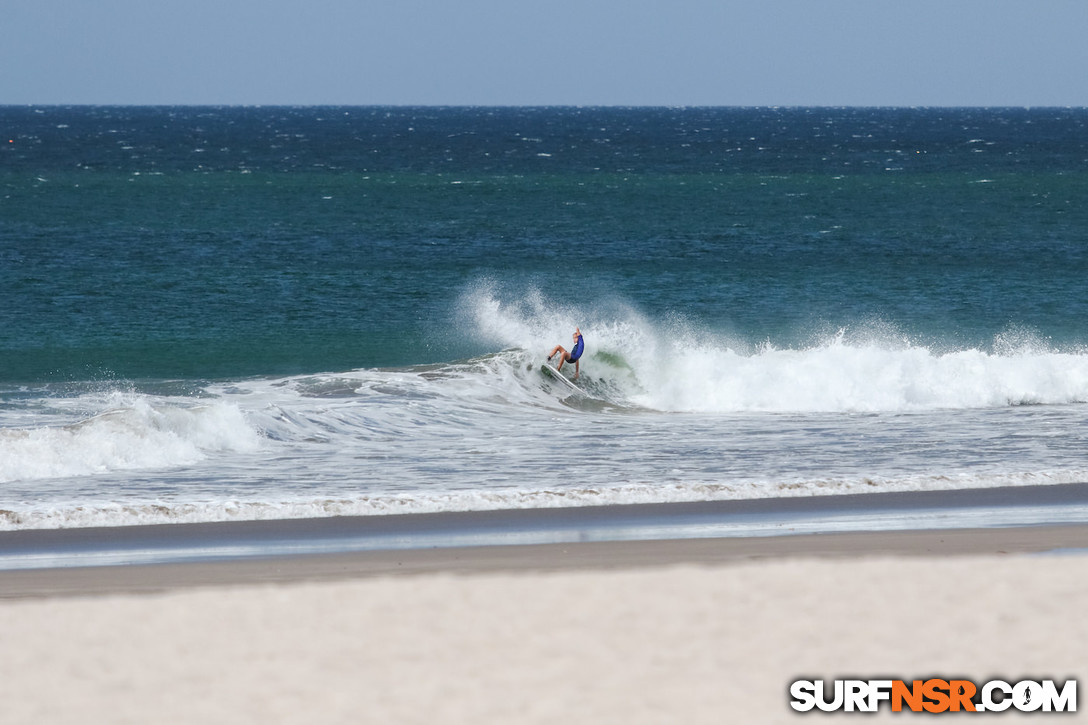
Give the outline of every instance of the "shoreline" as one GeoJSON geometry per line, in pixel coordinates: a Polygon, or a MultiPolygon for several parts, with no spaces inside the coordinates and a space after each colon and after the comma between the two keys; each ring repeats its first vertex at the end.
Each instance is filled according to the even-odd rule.
{"type": "Polygon", "coordinates": [[[301,582],[431,573],[485,573],[662,567],[680,565],[714,566],[749,561],[803,557],[952,556],[1088,552],[1088,483],[970,490],[890,493],[775,499],[591,507],[155,525],[127,527],[0,532],[0,599],[157,591],[196,586],[301,582]]]}
{"type": "Polygon", "coordinates": [[[0,571],[31,566],[36,556],[48,567],[177,561],[389,549],[637,540],[755,537],[844,532],[986,528],[1088,523],[1088,483],[945,490],[840,494],[752,499],[487,510],[176,523],[0,531],[0,571]]]}
{"type": "Polygon", "coordinates": [[[854,561],[895,558],[999,558],[1035,555],[1083,560],[1088,552],[1088,524],[966,529],[805,534],[790,536],[706,538],[424,548],[255,557],[148,564],[46,568],[0,571],[0,601],[32,598],[161,593],[179,589],[260,585],[329,583],[395,577],[439,575],[504,575],[651,570],[678,567],[716,567],[804,559],[838,561],[854,561]]]}

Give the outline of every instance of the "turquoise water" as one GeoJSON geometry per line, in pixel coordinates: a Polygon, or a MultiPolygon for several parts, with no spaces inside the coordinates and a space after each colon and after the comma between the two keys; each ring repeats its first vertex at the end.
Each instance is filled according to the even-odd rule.
{"type": "Polygon", "coordinates": [[[13,527],[627,501],[766,496],[1084,480],[1084,402],[1088,400],[1088,210],[1088,111],[1077,109],[126,108],[0,107],[0,507],[13,527]],[[585,396],[570,400],[534,370],[554,343],[567,343],[576,324],[587,334],[585,396]],[[579,474],[559,479],[554,465],[574,450],[579,474]]]}

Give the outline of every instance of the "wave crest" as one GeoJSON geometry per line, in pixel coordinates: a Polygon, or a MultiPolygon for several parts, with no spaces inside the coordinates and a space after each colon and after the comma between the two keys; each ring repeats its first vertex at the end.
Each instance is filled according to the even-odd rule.
{"type": "Polygon", "coordinates": [[[158,469],[190,465],[205,458],[210,453],[225,451],[253,451],[260,445],[260,436],[247,422],[237,406],[222,401],[193,406],[151,401],[144,396],[122,401],[114,400],[106,411],[71,425],[0,429],[0,482],[20,480],[81,476],[117,470],[158,469]]]}
{"type": "Polygon", "coordinates": [[[987,408],[1015,405],[1080,403],[1088,400],[1088,350],[1053,350],[1042,336],[1021,328],[1011,328],[996,336],[990,349],[940,349],[911,342],[886,325],[872,324],[855,331],[844,328],[806,346],[789,347],[722,336],[696,327],[680,318],[654,322],[628,306],[611,304],[608,319],[567,305],[552,309],[536,291],[506,302],[490,284],[467,293],[463,306],[469,311],[477,336],[494,344],[520,348],[541,358],[555,343],[566,344],[575,325],[580,326],[587,342],[581,370],[591,380],[606,381],[620,403],[663,412],[720,413],[767,412],[879,412],[987,408]]]}

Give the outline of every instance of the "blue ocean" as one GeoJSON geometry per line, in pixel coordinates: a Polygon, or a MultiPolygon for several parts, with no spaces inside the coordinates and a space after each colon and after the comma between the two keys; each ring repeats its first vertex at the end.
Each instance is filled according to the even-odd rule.
{"type": "Polygon", "coordinates": [[[0,114],[0,530],[831,495],[866,493],[1088,482],[1088,109],[185,107],[6,107],[0,114]],[[540,371],[547,354],[579,327],[586,339],[576,391],[540,371]]]}

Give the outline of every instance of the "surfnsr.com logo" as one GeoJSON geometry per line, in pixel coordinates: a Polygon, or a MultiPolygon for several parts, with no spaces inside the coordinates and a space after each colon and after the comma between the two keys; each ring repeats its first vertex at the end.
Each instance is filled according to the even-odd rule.
{"type": "Polygon", "coordinates": [[[909,711],[931,713],[962,712],[1003,712],[1011,709],[1023,712],[1077,712],[1077,680],[1066,680],[1060,687],[1054,680],[1024,680],[1014,683],[996,679],[978,685],[966,679],[932,679],[911,681],[884,679],[840,679],[829,683],[822,680],[797,680],[790,685],[791,707],[800,712],[820,711],[829,712],[838,711],[872,713],[886,703],[893,712],[909,711]]]}

